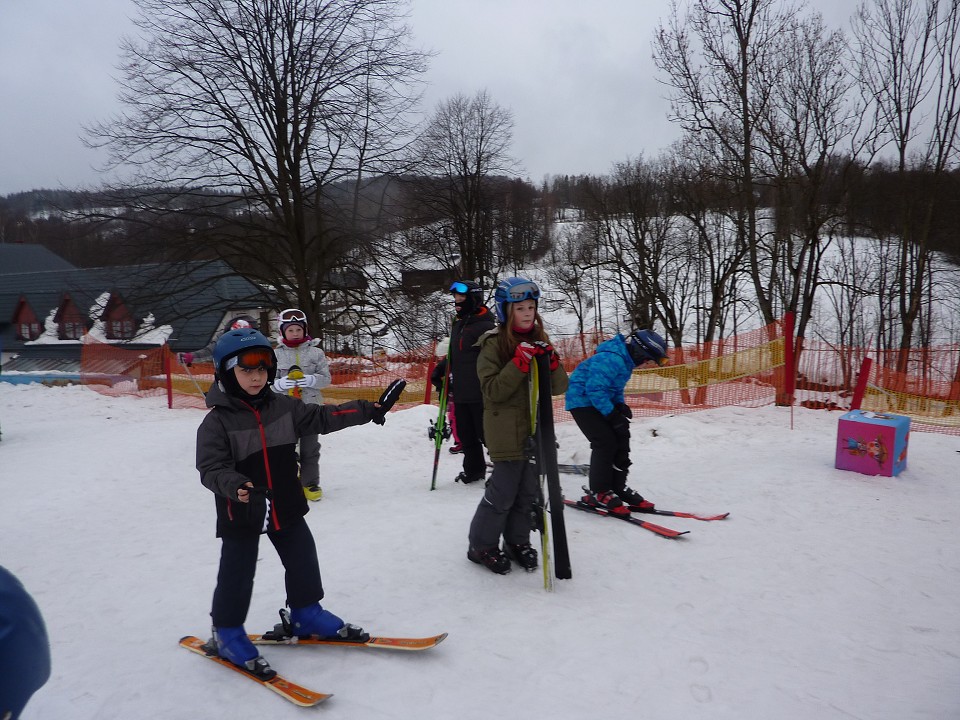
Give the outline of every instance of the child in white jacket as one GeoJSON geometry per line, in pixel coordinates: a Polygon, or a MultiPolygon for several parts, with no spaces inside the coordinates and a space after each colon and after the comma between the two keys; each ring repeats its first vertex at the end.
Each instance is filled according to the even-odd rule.
{"type": "MultiPolygon", "coordinates": [[[[323,404],[323,398],[320,389],[330,386],[332,380],[327,358],[316,342],[307,333],[307,324],[305,312],[292,308],[281,311],[278,317],[279,338],[275,352],[277,359],[277,378],[272,388],[275,392],[300,398],[304,403],[323,404]],[[289,377],[294,367],[300,370],[301,377],[289,377]]],[[[320,443],[317,435],[301,436],[299,445],[300,467],[300,479],[307,499],[318,502],[322,497],[322,490],[319,484],[319,469],[320,443]]]]}

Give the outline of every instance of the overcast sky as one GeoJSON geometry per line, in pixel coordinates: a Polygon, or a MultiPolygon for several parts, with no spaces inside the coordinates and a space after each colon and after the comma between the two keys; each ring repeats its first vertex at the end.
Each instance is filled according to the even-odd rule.
{"type": "MultiPolygon", "coordinates": [[[[469,96],[485,88],[496,103],[512,111],[515,121],[513,154],[536,184],[547,174],[607,173],[615,163],[641,154],[654,155],[678,136],[667,117],[668,106],[651,58],[654,29],[670,13],[670,0],[412,0],[410,21],[418,46],[437,52],[429,70],[424,112],[458,92],[469,96]]],[[[107,118],[116,108],[116,70],[119,36],[131,32],[132,0],[0,0],[0,195],[40,188],[93,186],[102,178],[93,170],[100,158],[79,141],[83,124],[107,118]]],[[[808,0],[833,27],[845,27],[858,0],[808,0]]]]}

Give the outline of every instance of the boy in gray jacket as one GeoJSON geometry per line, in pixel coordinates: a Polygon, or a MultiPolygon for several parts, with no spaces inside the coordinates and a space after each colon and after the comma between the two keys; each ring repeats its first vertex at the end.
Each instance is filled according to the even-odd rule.
{"type": "Polygon", "coordinates": [[[232,330],[221,337],[214,351],[217,381],[207,394],[206,403],[211,410],[197,429],[197,465],[203,485],[215,494],[218,536],[222,543],[220,565],[212,606],[213,637],[207,647],[234,664],[265,680],[276,675],[250,642],[243,625],[251,601],[260,535],[265,533],[274,546],[285,569],[286,596],[293,633],[298,636],[318,636],[360,641],[367,639],[361,628],[347,624],[319,604],[324,595],[315,543],[304,517],[309,508],[297,476],[296,444],[299,437],[313,433],[325,434],[373,421],[381,425],[406,383],[395,380],[376,403],[358,400],[338,405],[308,405],[290,397],[271,392],[269,384],[276,378],[277,359],[269,341],[256,329],[232,330]]]}

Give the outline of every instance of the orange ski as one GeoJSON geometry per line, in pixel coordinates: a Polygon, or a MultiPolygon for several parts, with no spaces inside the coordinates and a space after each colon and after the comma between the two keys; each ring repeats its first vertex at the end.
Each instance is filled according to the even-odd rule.
{"type": "Polygon", "coordinates": [[[386,649],[406,651],[421,651],[435,647],[447,637],[447,633],[442,633],[434,636],[419,638],[372,636],[365,642],[342,640],[321,639],[312,637],[302,638],[295,636],[284,636],[271,634],[265,635],[248,635],[255,645],[318,645],[347,646],[386,649]]]}
{"type": "Polygon", "coordinates": [[[268,680],[264,680],[214,654],[210,654],[204,649],[205,641],[193,636],[185,636],[179,640],[180,646],[230,669],[266,687],[294,704],[305,707],[314,706],[330,698],[333,694],[327,694],[314,691],[296,684],[284,678],[278,674],[268,680]]]}

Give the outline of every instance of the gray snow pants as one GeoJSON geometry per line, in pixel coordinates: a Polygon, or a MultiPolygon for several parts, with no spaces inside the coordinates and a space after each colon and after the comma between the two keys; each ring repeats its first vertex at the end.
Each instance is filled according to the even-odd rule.
{"type": "Polygon", "coordinates": [[[525,544],[530,542],[530,533],[533,527],[533,508],[539,493],[539,486],[537,466],[525,460],[515,461],[495,461],[492,473],[486,483],[484,495],[478,506],[470,526],[469,537],[470,546],[480,549],[498,547],[501,535],[508,544],[525,544]]]}
{"type": "Polygon", "coordinates": [[[321,445],[318,435],[305,435],[300,437],[299,446],[300,476],[301,486],[308,487],[315,485],[319,485],[319,462],[321,445]]]}

